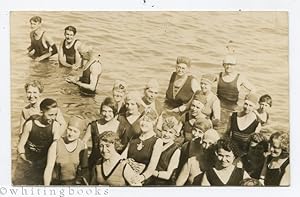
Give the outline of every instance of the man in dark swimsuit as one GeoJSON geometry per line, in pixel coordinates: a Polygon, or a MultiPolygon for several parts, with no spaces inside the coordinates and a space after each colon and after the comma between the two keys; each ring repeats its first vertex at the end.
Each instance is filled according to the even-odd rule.
{"type": "Polygon", "coordinates": [[[62,42],[61,42],[58,55],[58,58],[60,65],[74,69],[78,69],[81,65],[82,60],[78,50],[79,45],[81,44],[79,40],[75,39],[75,36],[77,31],[75,27],[73,26],[67,26],[65,29],[65,34],[64,32],[65,38],[62,42]]]}
{"type": "Polygon", "coordinates": [[[28,55],[38,62],[46,59],[57,53],[57,48],[51,37],[42,29],[42,21],[41,17],[37,16],[35,16],[30,19],[30,23],[31,27],[32,30],[30,34],[31,44],[27,49],[28,51],[28,55]]]}

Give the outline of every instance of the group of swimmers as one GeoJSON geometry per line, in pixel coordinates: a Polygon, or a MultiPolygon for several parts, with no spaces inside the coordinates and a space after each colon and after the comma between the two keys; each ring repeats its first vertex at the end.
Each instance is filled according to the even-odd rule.
{"type": "MultiPolygon", "coordinates": [[[[200,82],[190,74],[191,60],[187,57],[177,57],[175,72],[172,73],[166,93],[165,103],[161,103],[157,98],[160,88],[157,79],[150,79],[145,85],[143,95],[139,95],[134,92],[127,92],[127,82],[117,79],[112,88],[112,96],[105,98],[101,104],[99,119],[88,123],[80,116],[73,116],[66,122],[55,100],[51,98],[41,99],[43,85],[37,80],[26,83],[25,89],[29,103],[22,111],[18,149],[19,158],[15,175],[22,183],[15,180],[15,184],[36,185],[90,185],[130,186],[171,185],[182,186],[186,185],[213,186],[229,185],[234,186],[242,185],[253,186],[276,186],[289,185],[289,138],[288,131],[272,131],[271,137],[267,138],[260,130],[268,123],[269,115],[268,111],[272,104],[271,96],[266,94],[258,98],[252,85],[248,80],[234,70],[237,64],[235,54],[231,52],[223,60],[223,71],[218,74],[203,74],[200,82]],[[241,110],[237,110],[241,86],[248,90],[241,110]],[[221,117],[228,119],[227,127],[223,132],[216,129],[221,121],[221,117]],[[217,82],[216,95],[212,90],[212,85],[217,82]],[[87,146],[91,139],[91,152],[87,146]]],[[[54,43],[41,27],[42,18],[35,16],[30,19],[32,29],[29,53],[36,61],[40,61],[57,53],[60,64],[71,69],[79,69],[83,64],[83,75],[79,78],[68,77],[65,81],[78,85],[83,95],[93,96],[96,92],[96,87],[102,71],[100,55],[75,38],[76,28],[72,26],[65,27],[65,37],[58,50],[54,43]]]]}

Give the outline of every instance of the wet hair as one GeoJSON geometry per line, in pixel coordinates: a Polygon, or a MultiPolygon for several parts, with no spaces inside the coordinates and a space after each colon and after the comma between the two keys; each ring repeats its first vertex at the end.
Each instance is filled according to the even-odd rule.
{"type": "Polygon", "coordinates": [[[37,80],[33,80],[33,81],[26,83],[24,87],[25,91],[27,92],[27,91],[29,87],[29,86],[36,87],[38,88],[40,93],[42,93],[44,89],[44,88],[43,84],[39,81],[37,80]]]}
{"type": "Polygon", "coordinates": [[[77,32],[77,31],[75,27],[73,26],[67,26],[65,29],[65,33],[68,29],[68,31],[72,31],[74,34],[75,36],[77,32]]]}
{"type": "Polygon", "coordinates": [[[105,131],[99,136],[98,140],[98,144],[100,144],[101,141],[108,143],[114,144],[115,150],[118,151],[122,150],[123,148],[123,144],[122,146],[121,141],[119,137],[115,132],[111,131],[105,131]]]}
{"type": "Polygon", "coordinates": [[[42,22],[42,18],[38,16],[34,16],[32,17],[31,17],[29,21],[32,22],[30,21],[41,23],[42,22]]]}
{"type": "Polygon", "coordinates": [[[182,56],[178,56],[180,57],[177,57],[176,63],[177,65],[181,63],[182,63],[186,64],[189,69],[191,66],[191,59],[187,57],[182,56]]]}
{"type": "Polygon", "coordinates": [[[238,156],[238,152],[236,147],[234,145],[230,139],[231,138],[224,137],[226,138],[222,138],[218,140],[214,147],[216,153],[217,152],[219,151],[217,150],[224,149],[224,150],[229,152],[233,152],[233,153],[236,158],[238,156]]]}
{"type": "Polygon", "coordinates": [[[280,142],[280,147],[282,150],[282,154],[289,155],[289,137],[288,132],[284,131],[280,131],[273,133],[270,137],[270,143],[274,140],[279,140],[280,142]]]}
{"type": "Polygon", "coordinates": [[[116,102],[115,101],[112,97],[106,97],[102,103],[101,104],[100,108],[100,112],[102,112],[102,109],[104,105],[110,107],[113,111],[114,116],[116,116],[118,111],[118,107],[116,102]]]}
{"type": "Polygon", "coordinates": [[[254,133],[250,135],[248,139],[247,151],[249,149],[251,141],[252,142],[257,143],[256,147],[257,146],[262,146],[265,153],[266,152],[268,151],[268,141],[267,139],[263,134],[259,133],[254,133]]]}
{"type": "Polygon", "coordinates": [[[259,180],[252,178],[245,178],[247,179],[243,179],[240,183],[241,186],[263,186],[263,185],[259,180]]]}
{"type": "Polygon", "coordinates": [[[40,104],[40,110],[44,112],[48,110],[53,108],[57,108],[58,106],[56,101],[50,98],[45,98],[40,104]]]}
{"type": "Polygon", "coordinates": [[[212,128],[212,124],[210,120],[205,118],[200,118],[196,119],[195,123],[194,121],[193,129],[196,128],[200,129],[201,131],[206,132],[207,130],[212,128]]]}
{"type": "Polygon", "coordinates": [[[270,95],[266,94],[264,95],[262,95],[259,99],[259,103],[264,102],[266,102],[271,108],[272,106],[272,99],[270,95]]]}

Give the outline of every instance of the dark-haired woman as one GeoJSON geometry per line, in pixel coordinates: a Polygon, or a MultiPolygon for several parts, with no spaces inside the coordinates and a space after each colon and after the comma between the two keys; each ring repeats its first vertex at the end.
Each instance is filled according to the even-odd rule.
{"type": "Polygon", "coordinates": [[[104,131],[110,131],[117,132],[119,125],[119,121],[115,118],[117,114],[117,105],[113,98],[109,97],[106,97],[102,103],[100,107],[100,115],[101,115],[100,119],[91,122],[88,126],[87,131],[83,139],[83,140],[86,144],[91,137],[92,141],[92,151],[89,157],[89,167],[91,168],[96,162],[100,157],[99,144],[99,136],[101,136],[104,131]]]}
{"type": "Polygon", "coordinates": [[[242,180],[250,177],[246,171],[242,169],[237,167],[233,164],[234,160],[236,157],[233,144],[227,139],[219,139],[215,147],[216,161],[215,167],[208,169],[203,175],[202,182],[201,186],[239,186],[242,180]]]}

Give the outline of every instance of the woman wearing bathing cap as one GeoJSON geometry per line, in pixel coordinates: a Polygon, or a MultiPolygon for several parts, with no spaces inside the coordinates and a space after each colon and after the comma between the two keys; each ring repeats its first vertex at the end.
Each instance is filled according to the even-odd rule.
{"type": "Polygon", "coordinates": [[[257,119],[256,114],[252,111],[254,111],[256,106],[258,103],[258,98],[255,94],[251,93],[245,97],[245,99],[242,111],[232,113],[227,126],[227,133],[225,133],[229,136],[233,143],[236,147],[238,151],[238,156],[240,157],[246,154],[248,145],[248,139],[251,134],[260,132],[261,126],[261,125],[257,119]]]}
{"type": "Polygon", "coordinates": [[[126,147],[131,139],[137,138],[140,134],[141,133],[140,128],[140,122],[141,114],[139,109],[141,101],[141,95],[136,92],[132,92],[128,93],[125,99],[125,103],[126,109],[125,114],[121,114],[118,116],[118,120],[120,123],[118,130],[118,133],[121,140],[121,143],[126,147]]]}
{"type": "Polygon", "coordinates": [[[66,135],[57,140],[53,142],[49,149],[48,154],[47,163],[44,174],[44,185],[68,185],[83,184],[87,184],[88,178],[87,148],[84,142],[79,139],[81,133],[85,130],[86,126],[85,122],[82,118],[78,116],[74,116],[69,120],[68,125],[66,131],[66,135]]]}
{"type": "Polygon", "coordinates": [[[197,81],[193,76],[189,74],[189,72],[191,65],[191,60],[187,57],[186,57],[181,56],[177,58],[176,65],[176,71],[172,73],[167,91],[166,92],[166,98],[165,102],[170,109],[173,109],[187,103],[192,97],[195,92],[200,89],[199,83],[197,81]]]}
{"type": "Polygon", "coordinates": [[[160,87],[158,81],[155,79],[150,79],[145,86],[144,91],[144,95],[142,96],[140,110],[142,112],[150,108],[156,112],[158,116],[162,113],[163,110],[162,105],[158,99],[157,98],[159,91],[160,87]]]}
{"type": "Polygon", "coordinates": [[[224,71],[219,73],[218,77],[217,94],[218,98],[220,99],[222,108],[226,108],[232,112],[233,111],[237,108],[237,103],[239,99],[239,94],[241,87],[242,87],[246,88],[249,92],[254,91],[254,88],[252,84],[242,75],[236,71],[237,61],[236,57],[233,53],[229,55],[225,56],[223,60],[223,65],[224,71]]]}

